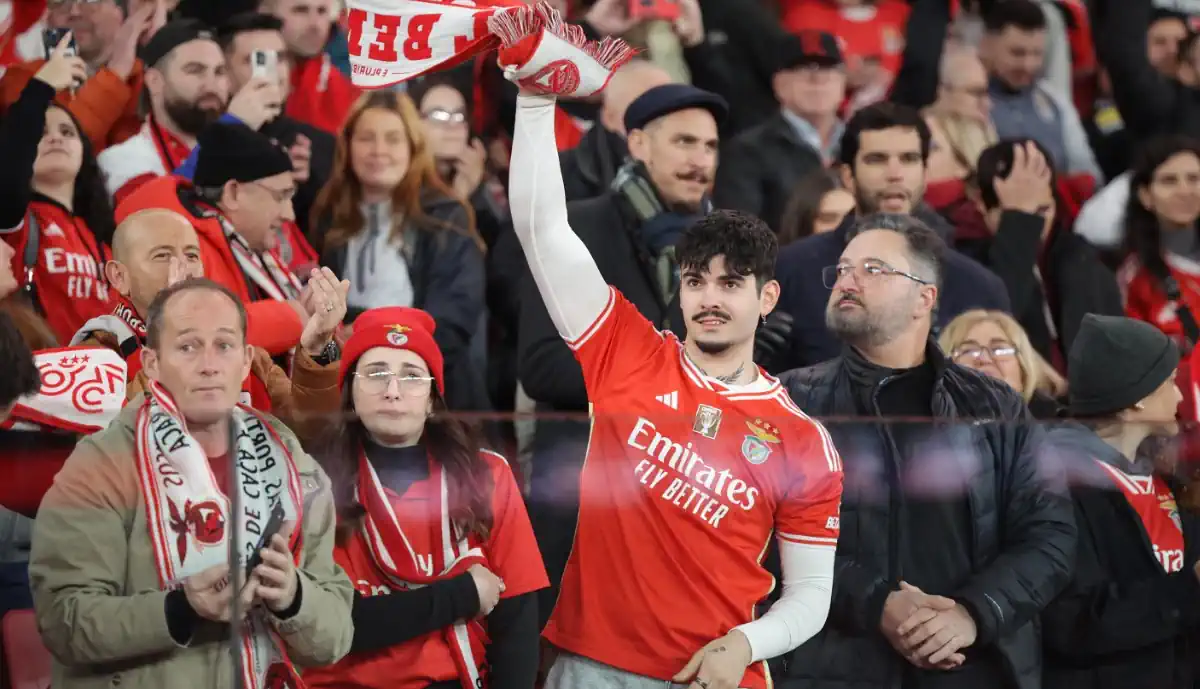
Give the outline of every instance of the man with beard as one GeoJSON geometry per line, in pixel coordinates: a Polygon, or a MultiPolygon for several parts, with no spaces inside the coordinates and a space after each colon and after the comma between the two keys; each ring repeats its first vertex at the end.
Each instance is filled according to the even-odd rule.
{"type": "MultiPolygon", "coordinates": [[[[568,204],[569,223],[590,253],[606,283],[616,288],[656,327],[684,336],[685,329],[678,298],[680,278],[674,245],[685,227],[712,207],[707,198],[717,165],[718,127],[727,114],[727,104],[719,96],[688,85],[670,84],[651,88],[631,103],[623,116],[630,154],[605,195],[568,204]]],[[[538,609],[544,621],[549,615],[572,541],[578,504],[579,475],[587,441],[588,425],[572,422],[539,421],[534,441],[530,513],[552,586],[543,590],[538,609]]],[[[554,325],[531,276],[526,272],[521,290],[521,308],[518,338],[519,379],[527,394],[538,404],[538,410],[584,412],[589,408],[582,368],[554,325]]]]}
{"type": "MultiPolygon", "coordinates": [[[[954,231],[946,222],[922,204],[931,139],[930,129],[916,109],[890,103],[879,103],[860,110],[847,122],[839,153],[839,169],[844,187],[856,197],[856,212],[848,214],[836,231],[809,236],[780,249],[777,274],[781,284],[781,299],[777,311],[789,315],[794,323],[789,337],[781,338],[781,345],[757,362],[773,371],[815,364],[837,356],[841,347],[822,319],[828,292],[821,281],[822,269],[836,263],[849,238],[849,231],[859,216],[880,212],[917,215],[948,242],[954,231]]],[[[940,305],[933,315],[935,333],[958,314],[971,309],[1010,310],[1008,295],[1000,279],[982,266],[956,251],[945,251],[943,272],[945,289],[940,305]]]]}
{"type": "Polygon", "coordinates": [[[835,576],[837,582],[826,629],[788,657],[788,677],[777,684],[780,688],[866,686],[891,689],[1026,688],[1041,687],[1040,642],[1035,624],[1040,611],[1069,581],[1076,532],[1071,508],[1059,479],[1038,458],[1041,430],[1033,424],[1021,397],[1004,383],[950,362],[930,335],[944,274],[944,243],[930,228],[910,216],[880,213],[856,220],[840,258],[822,272],[830,290],[825,321],[844,347],[841,356],[814,367],[787,372],[780,378],[796,404],[813,416],[864,419],[828,427],[844,460],[845,482],[835,576]],[[887,418],[985,419],[969,425],[881,422],[887,418]]]}
{"type": "Polygon", "coordinates": [[[271,80],[250,81],[230,102],[230,85],[224,54],[210,30],[196,20],[178,20],[168,24],[156,33],[142,51],[145,67],[145,92],[149,113],[140,132],[121,144],[107,149],[97,158],[105,177],[107,190],[117,204],[146,181],[172,172],[187,159],[200,133],[226,111],[254,130],[279,113],[281,104],[278,86],[271,80]]]}

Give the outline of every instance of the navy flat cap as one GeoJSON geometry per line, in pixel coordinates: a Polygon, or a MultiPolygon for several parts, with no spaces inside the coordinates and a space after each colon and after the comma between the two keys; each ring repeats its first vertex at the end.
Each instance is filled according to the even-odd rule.
{"type": "Polygon", "coordinates": [[[720,127],[728,115],[728,104],[721,96],[686,84],[666,84],[652,88],[633,101],[628,107],[624,116],[624,125],[627,132],[643,128],[656,119],[686,109],[699,108],[708,111],[714,118],[720,127]]]}

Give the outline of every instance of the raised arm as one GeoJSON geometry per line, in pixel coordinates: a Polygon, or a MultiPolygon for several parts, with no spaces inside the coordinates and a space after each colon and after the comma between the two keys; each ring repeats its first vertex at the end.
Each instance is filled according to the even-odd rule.
{"type": "Polygon", "coordinates": [[[551,96],[522,95],[518,97],[510,170],[509,194],[513,224],[539,292],[560,335],[569,340],[577,339],[600,318],[609,303],[609,288],[585,245],[568,224],[566,201],[556,145],[554,125],[556,100],[551,96]]]}

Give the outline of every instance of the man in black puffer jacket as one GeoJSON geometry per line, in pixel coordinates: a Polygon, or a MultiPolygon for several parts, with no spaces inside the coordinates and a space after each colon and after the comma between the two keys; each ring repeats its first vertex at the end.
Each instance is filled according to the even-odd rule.
{"type": "Polygon", "coordinates": [[[825,278],[832,291],[826,315],[827,326],[845,345],[842,356],[810,368],[791,371],[780,377],[795,402],[808,413],[822,418],[875,417],[867,422],[825,423],[844,461],[846,478],[832,604],[825,630],[784,659],[783,689],[867,689],[1038,689],[1041,685],[1040,640],[1035,621],[1040,611],[1068,582],[1076,533],[1071,507],[1060,479],[1037,461],[1040,429],[1033,424],[1020,396],[1004,383],[951,363],[929,337],[945,246],[936,233],[911,216],[878,214],[860,219],[838,263],[825,278]],[[964,422],[930,425],[930,417],[964,422]]]}

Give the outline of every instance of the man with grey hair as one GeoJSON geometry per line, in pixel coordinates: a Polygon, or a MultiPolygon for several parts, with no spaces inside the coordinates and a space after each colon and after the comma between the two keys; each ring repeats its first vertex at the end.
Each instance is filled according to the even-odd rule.
{"type": "Polygon", "coordinates": [[[1039,436],[1019,395],[1005,384],[950,362],[929,336],[939,297],[945,245],[934,231],[910,215],[874,213],[857,219],[838,262],[823,271],[830,292],[826,313],[827,328],[843,342],[843,355],[813,367],[787,372],[780,378],[794,401],[809,414],[821,417],[859,417],[862,421],[829,425],[830,433],[843,458],[846,476],[832,606],[825,630],[791,654],[781,687],[860,684],[901,688],[1039,687],[1041,674],[1038,633],[1033,623],[1039,612],[1068,581],[1076,533],[1071,506],[1054,478],[1035,459],[1039,436]],[[931,426],[930,419],[988,419],[968,426],[931,426]]]}

